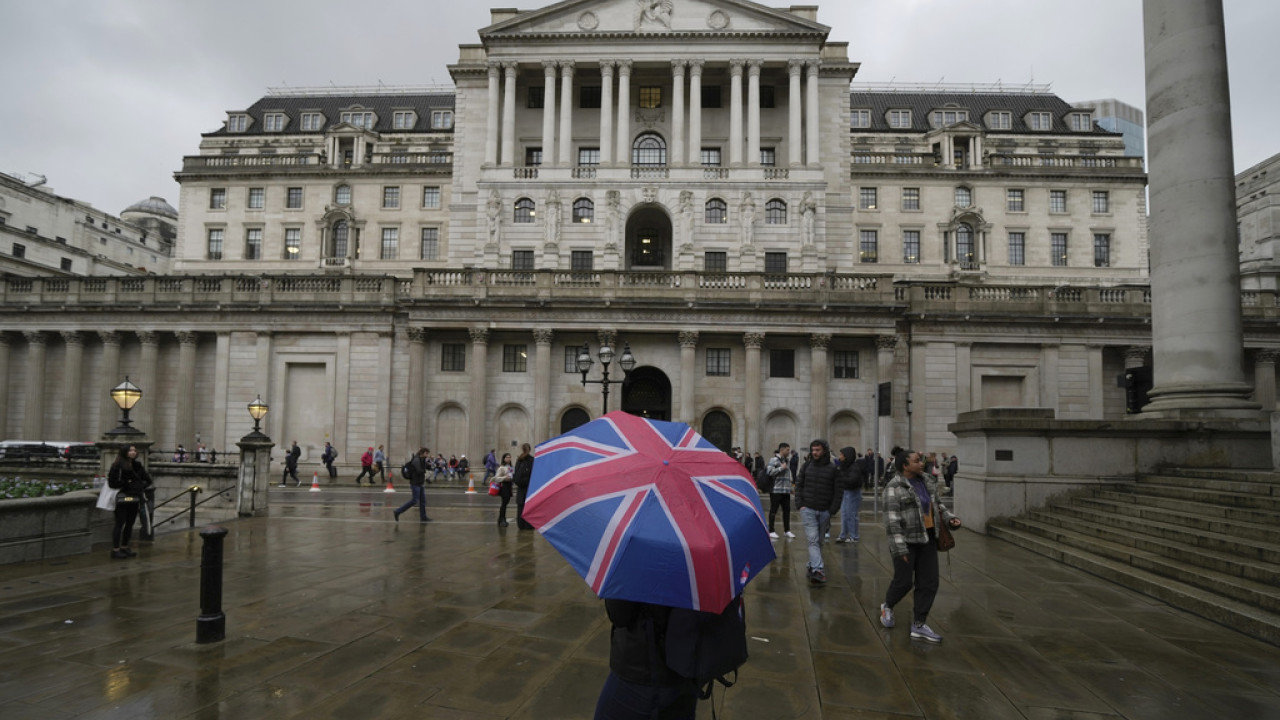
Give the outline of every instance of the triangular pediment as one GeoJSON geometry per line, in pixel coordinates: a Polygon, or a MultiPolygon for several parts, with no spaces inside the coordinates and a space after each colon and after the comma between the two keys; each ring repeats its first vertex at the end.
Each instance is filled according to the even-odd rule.
{"type": "Polygon", "coordinates": [[[606,37],[655,35],[660,36],[690,36],[722,33],[736,35],[805,35],[825,37],[831,28],[799,15],[741,0],[566,0],[541,9],[522,12],[480,30],[479,35],[484,42],[551,37],[606,37]]]}

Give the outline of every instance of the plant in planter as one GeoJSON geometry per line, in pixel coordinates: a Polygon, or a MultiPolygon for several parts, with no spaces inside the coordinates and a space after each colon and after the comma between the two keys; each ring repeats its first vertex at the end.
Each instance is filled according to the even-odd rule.
{"type": "Polygon", "coordinates": [[[0,477],[0,500],[9,499],[58,496],[76,490],[92,489],[92,484],[75,480],[65,481],[32,479],[26,480],[19,477],[9,478],[0,477]]]}

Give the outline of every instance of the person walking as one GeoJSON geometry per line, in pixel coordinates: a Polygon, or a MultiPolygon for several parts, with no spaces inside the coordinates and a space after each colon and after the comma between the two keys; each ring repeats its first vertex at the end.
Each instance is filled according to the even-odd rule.
{"type": "Polygon", "coordinates": [[[534,460],[530,443],[524,443],[521,448],[521,453],[516,462],[513,477],[516,494],[516,501],[517,513],[516,517],[518,529],[523,530],[532,530],[535,526],[523,519],[523,511],[532,475],[534,460]]]}
{"type": "Polygon", "coordinates": [[[934,478],[924,472],[924,459],[919,451],[903,450],[895,462],[899,469],[898,475],[888,482],[885,489],[886,525],[894,573],[883,603],[880,607],[880,621],[885,628],[892,628],[895,624],[894,607],[914,588],[911,638],[940,644],[942,637],[927,625],[927,618],[939,586],[938,550],[936,544],[936,522],[947,522],[951,528],[960,528],[961,522],[940,500],[934,478]]]}
{"type": "Polygon", "coordinates": [[[495,481],[499,483],[499,496],[502,500],[498,516],[498,527],[506,527],[510,524],[506,521],[506,512],[513,490],[513,468],[510,453],[505,452],[494,476],[495,481]]]}
{"type": "Polygon", "coordinates": [[[424,523],[432,521],[426,514],[425,495],[425,483],[430,456],[429,449],[422,447],[408,465],[410,471],[408,479],[410,484],[411,496],[410,500],[405,503],[393,512],[394,521],[398,522],[400,515],[417,505],[420,511],[420,521],[424,523]]]}
{"type": "MultiPolygon", "coordinates": [[[[384,484],[386,481],[385,467],[386,457],[383,444],[379,444],[373,454],[373,463],[374,471],[379,474],[379,484],[384,484]]],[[[371,473],[370,478],[370,484],[373,484],[373,478],[371,473]]]]}
{"type": "Polygon", "coordinates": [[[367,475],[369,479],[369,484],[374,484],[373,473],[373,447],[369,447],[361,457],[361,462],[362,470],[355,480],[356,485],[361,484],[361,479],[367,475]]]}
{"type": "Polygon", "coordinates": [[[497,472],[498,463],[496,455],[496,449],[491,449],[486,456],[484,460],[484,464],[486,471],[481,484],[487,484],[489,480],[497,472]]]}
{"type": "Polygon", "coordinates": [[[670,667],[665,639],[673,607],[616,599],[605,599],[605,609],[612,627],[610,634],[609,673],[597,701],[594,720],[695,720],[697,706],[697,687],[694,682],[681,676],[670,667]]]}
{"type": "Polygon", "coordinates": [[[337,472],[334,464],[338,455],[337,451],[327,440],[321,456],[322,462],[328,471],[329,477],[332,481],[337,478],[337,472]]]}
{"type": "Polygon", "coordinates": [[[297,467],[301,452],[295,439],[290,448],[286,453],[284,470],[281,482],[279,487],[286,487],[286,481],[291,475],[295,482],[295,486],[300,486],[300,479],[297,473],[297,467]]]}
{"type": "Polygon", "coordinates": [[[125,559],[134,557],[138,554],[129,547],[134,524],[145,501],[146,491],[153,485],[152,480],[144,466],[137,461],[138,451],[133,445],[120,449],[118,456],[111,466],[108,473],[108,485],[118,491],[114,513],[115,519],[112,534],[113,549],[110,556],[114,559],[125,559]]]}
{"type": "Polygon", "coordinates": [[[766,471],[773,480],[773,486],[770,493],[769,528],[771,540],[780,538],[775,530],[775,522],[778,509],[782,510],[784,533],[787,538],[795,538],[790,525],[790,503],[793,490],[793,466],[791,460],[793,456],[788,443],[783,442],[779,446],[774,457],[770,460],[766,471]]]}
{"type": "Polygon", "coordinates": [[[811,442],[809,459],[796,477],[796,499],[808,543],[807,578],[814,584],[822,584],[826,582],[822,548],[823,541],[830,529],[830,510],[836,501],[836,467],[831,459],[829,446],[825,440],[817,439],[811,442]]]}
{"type": "Polygon", "coordinates": [[[865,483],[864,464],[859,461],[856,451],[853,447],[845,447],[840,450],[839,466],[837,474],[837,491],[842,493],[842,500],[840,513],[841,521],[841,530],[836,540],[837,543],[857,543],[860,539],[860,531],[859,514],[862,501],[862,489],[865,483]]]}

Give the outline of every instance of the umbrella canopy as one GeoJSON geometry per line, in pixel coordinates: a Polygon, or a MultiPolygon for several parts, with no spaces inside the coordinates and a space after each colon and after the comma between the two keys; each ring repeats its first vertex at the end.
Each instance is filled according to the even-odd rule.
{"type": "Polygon", "coordinates": [[[775,558],[756,487],[744,467],[683,423],[655,421],[615,411],[538,446],[523,517],[543,534],[600,597],[631,600],[719,613],[765,565],[775,558]]]}

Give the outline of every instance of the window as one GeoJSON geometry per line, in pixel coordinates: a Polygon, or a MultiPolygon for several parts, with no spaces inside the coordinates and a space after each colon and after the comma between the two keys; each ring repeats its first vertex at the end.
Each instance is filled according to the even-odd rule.
{"type": "Polygon", "coordinates": [[[576,223],[581,223],[585,224],[590,223],[594,220],[594,202],[588,198],[583,197],[575,200],[573,206],[573,216],[572,221],[576,223]]]}
{"type": "Polygon", "coordinates": [[[541,147],[527,147],[525,155],[525,167],[534,167],[542,165],[543,160],[543,151],[541,147]]]}
{"type": "Polygon", "coordinates": [[[871,187],[863,187],[859,189],[859,208],[863,210],[875,210],[878,206],[878,192],[877,188],[871,187]]]}
{"type": "Polygon", "coordinates": [[[296,260],[300,259],[301,228],[286,228],[284,231],[284,259],[289,260],[296,260]]]}
{"type": "Polygon", "coordinates": [[[759,85],[759,106],[763,109],[772,109],[776,107],[775,92],[775,88],[770,85],[759,85]]]}
{"type": "Polygon", "coordinates": [[[393,114],[393,129],[398,130],[410,130],[415,126],[417,117],[415,112],[411,111],[395,111],[393,114]]]}
{"type": "Polygon", "coordinates": [[[1005,111],[995,111],[990,113],[989,118],[989,128],[993,130],[1007,130],[1011,129],[1012,121],[1012,116],[1011,112],[1005,111]]]}
{"type": "Polygon", "coordinates": [[[349,232],[349,226],[346,220],[339,220],[333,225],[332,232],[332,237],[333,257],[338,258],[346,258],[348,253],[349,232]]]}
{"type": "Polygon", "coordinates": [[[920,211],[920,188],[903,188],[902,193],[902,210],[907,211],[920,211]]]}
{"type": "Polygon", "coordinates": [[[443,111],[433,111],[432,114],[431,128],[435,130],[445,130],[453,128],[453,112],[447,110],[443,111]]]}
{"type": "Polygon", "coordinates": [[[632,164],[640,166],[665,166],[667,162],[667,147],[661,136],[653,133],[646,133],[639,136],[633,145],[632,152],[632,164]]]}
{"type": "Polygon", "coordinates": [[[865,263],[878,263],[878,230],[861,230],[859,250],[860,254],[860,262],[865,263]]]}
{"type": "Polygon", "coordinates": [[[566,345],[564,348],[564,373],[569,374],[579,374],[580,372],[577,367],[577,359],[582,349],[581,346],[573,345],[566,345]]]}
{"type": "Polygon", "coordinates": [[[512,270],[518,270],[525,271],[534,269],[534,250],[512,250],[512,270]]]}
{"type": "Polygon", "coordinates": [[[720,273],[727,272],[727,252],[721,251],[708,251],[704,253],[704,272],[715,272],[720,273]]]}
{"type": "Polygon", "coordinates": [[[790,349],[771,349],[769,352],[769,377],[774,378],[792,378],[795,376],[794,365],[794,350],[790,349]]]}
{"type": "Polygon", "coordinates": [[[1007,212],[1025,212],[1025,193],[1023,189],[1007,189],[1007,212]]]}
{"type": "Polygon", "coordinates": [[[441,195],[440,187],[436,186],[426,186],[423,188],[422,201],[422,207],[425,209],[440,209],[441,195]]]}
{"type": "Polygon", "coordinates": [[[207,259],[212,260],[221,260],[223,255],[224,229],[211,229],[208,231],[207,248],[207,259]]]}
{"type": "Polygon", "coordinates": [[[905,230],[903,233],[903,262],[909,264],[916,264],[920,262],[920,232],[917,230],[905,230]]]}
{"type": "Polygon", "coordinates": [[[227,128],[228,132],[238,133],[245,132],[248,126],[248,115],[237,114],[228,116],[227,128]]]}
{"type": "Polygon", "coordinates": [[[421,229],[420,260],[437,260],[439,255],[439,229],[434,227],[425,227],[421,229]]]}
{"type": "Polygon", "coordinates": [[[786,274],[788,271],[788,258],[786,252],[765,252],[764,272],[768,274],[786,274]]]}
{"type": "Polygon", "coordinates": [[[247,205],[248,209],[263,209],[265,204],[265,188],[248,188],[247,205]]]}
{"type": "Polygon", "coordinates": [[[772,167],[776,166],[776,152],[775,148],[769,147],[760,149],[760,165],[766,167],[772,167]]]}
{"type": "Polygon", "coordinates": [[[532,109],[543,109],[545,106],[545,87],[541,86],[531,86],[527,88],[527,108],[532,109]]]}
{"type": "Polygon", "coordinates": [[[262,247],[262,228],[246,228],[245,243],[243,257],[247,260],[256,260],[261,259],[262,247]]]}
{"type": "Polygon", "coordinates": [[[856,128],[871,128],[871,114],[869,109],[856,109],[851,112],[851,127],[856,128]]]}
{"type": "Polygon", "coordinates": [[[1049,200],[1049,213],[1067,213],[1067,190],[1051,190],[1049,200]]]}
{"type": "Polygon", "coordinates": [[[1071,129],[1074,131],[1090,131],[1093,129],[1092,116],[1088,113],[1071,113],[1070,118],[1071,129]]]}
{"type": "Polygon", "coordinates": [[[466,368],[466,363],[465,346],[461,343],[444,343],[441,347],[442,351],[441,356],[441,372],[465,372],[466,368]]]}
{"type": "Polygon", "coordinates": [[[638,107],[642,109],[650,109],[662,107],[662,88],[659,86],[640,86],[638,96],[638,107]]]}
{"type": "Polygon", "coordinates": [[[284,130],[286,123],[286,115],[279,113],[268,113],[263,117],[264,131],[269,132],[280,132],[284,130]]]}
{"type": "Polygon", "coordinates": [[[723,200],[716,198],[707,201],[705,205],[704,222],[707,224],[723,224],[727,223],[727,203],[723,200]]]}
{"type": "Polygon", "coordinates": [[[286,194],[286,209],[301,209],[303,206],[303,187],[288,187],[286,194]]]}
{"type": "Polygon", "coordinates": [[[701,165],[705,167],[719,167],[722,162],[721,157],[721,152],[720,148],[713,148],[703,147],[700,152],[701,165]]]}
{"type": "Polygon", "coordinates": [[[529,198],[520,198],[515,202],[514,211],[513,222],[523,224],[534,223],[535,211],[536,206],[533,200],[529,198]]]}
{"type": "Polygon", "coordinates": [[[527,366],[527,345],[510,345],[503,346],[503,372],[526,372],[527,366]]]}
{"type": "Polygon", "coordinates": [[[708,348],[706,351],[706,376],[720,376],[727,377],[731,375],[731,350],[728,348],[708,348]]]}
{"type": "Polygon", "coordinates": [[[591,272],[593,269],[593,251],[589,250],[573,250],[571,253],[571,271],[576,272],[591,272]]]}
{"type": "Polygon", "coordinates": [[[708,85],[704,84],[701,88],[701,98],[702,100],[701,107],[705,109],[716,109],[722,107],[721,91],[721,87],[717,85],[708,85]]]}
{"type": "Polygon", "coordinates": [[[317,131],[323,129],[323,115],[315,112],[308,112],[301,115],[301,130],[306,131],[317,131]]]}
{"type": "Polygon", "coordinates": [[[579,87],[579,107],[583,109],[599,109],[601,106],[601,86],[583,86],[579,87]]]}
{"type": "Polygon", "coordinates": [[[910,110],[890,110],[888,113],[888,122],[890,128],[910,128],[912,125],[912,114],[910,110]]]}
{"type": "Polygon", "coordinates": [[[226,205],[226,188],[211,188],[210,192],[209,209],[225,209],[226,205]]]}
{"type": "Polygon", "coordinates": [[[61,258],[60,263],[60,269],[63,271],[68,272],[72,271],[72,260],[69,258],[61,258]]]}
{"type": "Polygon", "coordinates": [[[349,111],[340,113],[341,122],[346,123],[359,128],[368,129],[372,129],[374,124],[373,112],[359,112],[349,111]]]}
{"type": "Polygon", "coordinates": [[[381,235],[380,259],[385,260],[393,260],[398,258],[398,228],[383,228],[381,235]]]}
{"type": "Polygon", "coordinates": [[[19,243],[13,243],[12,246],[11,253],[14,258],[25,258],[26,246],[19,243]]]}
{"type": "Polygon", "coordinates": [[[768,201],[765,207],[765,220],[766,224],[787,225],[787,206],[785,201],[776,198],[768,201]]]}
{"type": "Polygon", "coordinates": [[[1092,209],[1094,214],[1104,214],[1109,213],[1109,191],[1092,191],[1092,209]]]}
{"type": "Polygon", "coordinates": [[[956,228],[956,248],[957,260],[962,263],[972,263],[976,262],[974,241],[974,232],[972,226],[961,222],[956,228]]]}
{"type": "Polygon", "coordinates": [[[1051,261],[1053,266],[1067,266],[1067,243],[1068,237],[1066,233],[1051,233],[1051,261]]]}
{"type": "Polygon", "coordinates": [[[382,199],[382,209],[398,209],[400,206],[400,186],[387,186],[383,188],[382,199]]]}
{"type": "Polygon", "coordinates": [[[859,353],[856,351],[835,351],[832,353],[834,378],[839,379],[854,379],[858,378],[858,369],[859,353]]]}
{"type": "Polygon", "coordinates": [[[585,147],[578,150],[578,165],[591,167],[600,165],[600,147],[585,147]]]}
{"type": "MultiPolygon", "coordinates": [[[[56,236],[54,241],[60,244],[67,244],[66,238],[61,236],[56,236]]],[[[145,244],[146,238],[145,233],[141,239],[141,242],[145,244]]]]}
{"type": "Polygon", "coordinates": [[[1025,232],[1010,232],[1008,238],[1008,261],[1010,266],[1021,266],[1025,265],[1025,232]]]}
{"type": "Polygon", "coordinates": [[[968,114],[967,110],[941,110],[933,112],[933,125],[936,127],[944,127],[952,125],[958,122],[963,122],[968,120],[968,114]]]}
{"type": "Polygon", "coordinates": [[[967,208],[973,205],[971,188],[961,186],[954,189],[954,198],[956,207],[963,208],[967,208]]]}
{"type": "Polygon", "coordinates": [[[352,194],[350,186],[346,185],[340,185],[335,188],[335,204],[342,206],[350,205],[351,203],[352,194]]]}
{"type": "Polygon", "coordinates": [[[1111,235],[1103,233],[1096,233],[1094,236],[1094,266],[1099,268],[1110,267],[1110,243],[1111,235]]]}
{"type": "Polygon", "coordinates": [[[1031,130],[1035,130],[1046,131],[1052,129],[1052,115],[1048,112],[1033,112],[1028,115],[1028,124],[1031,130]]]}

